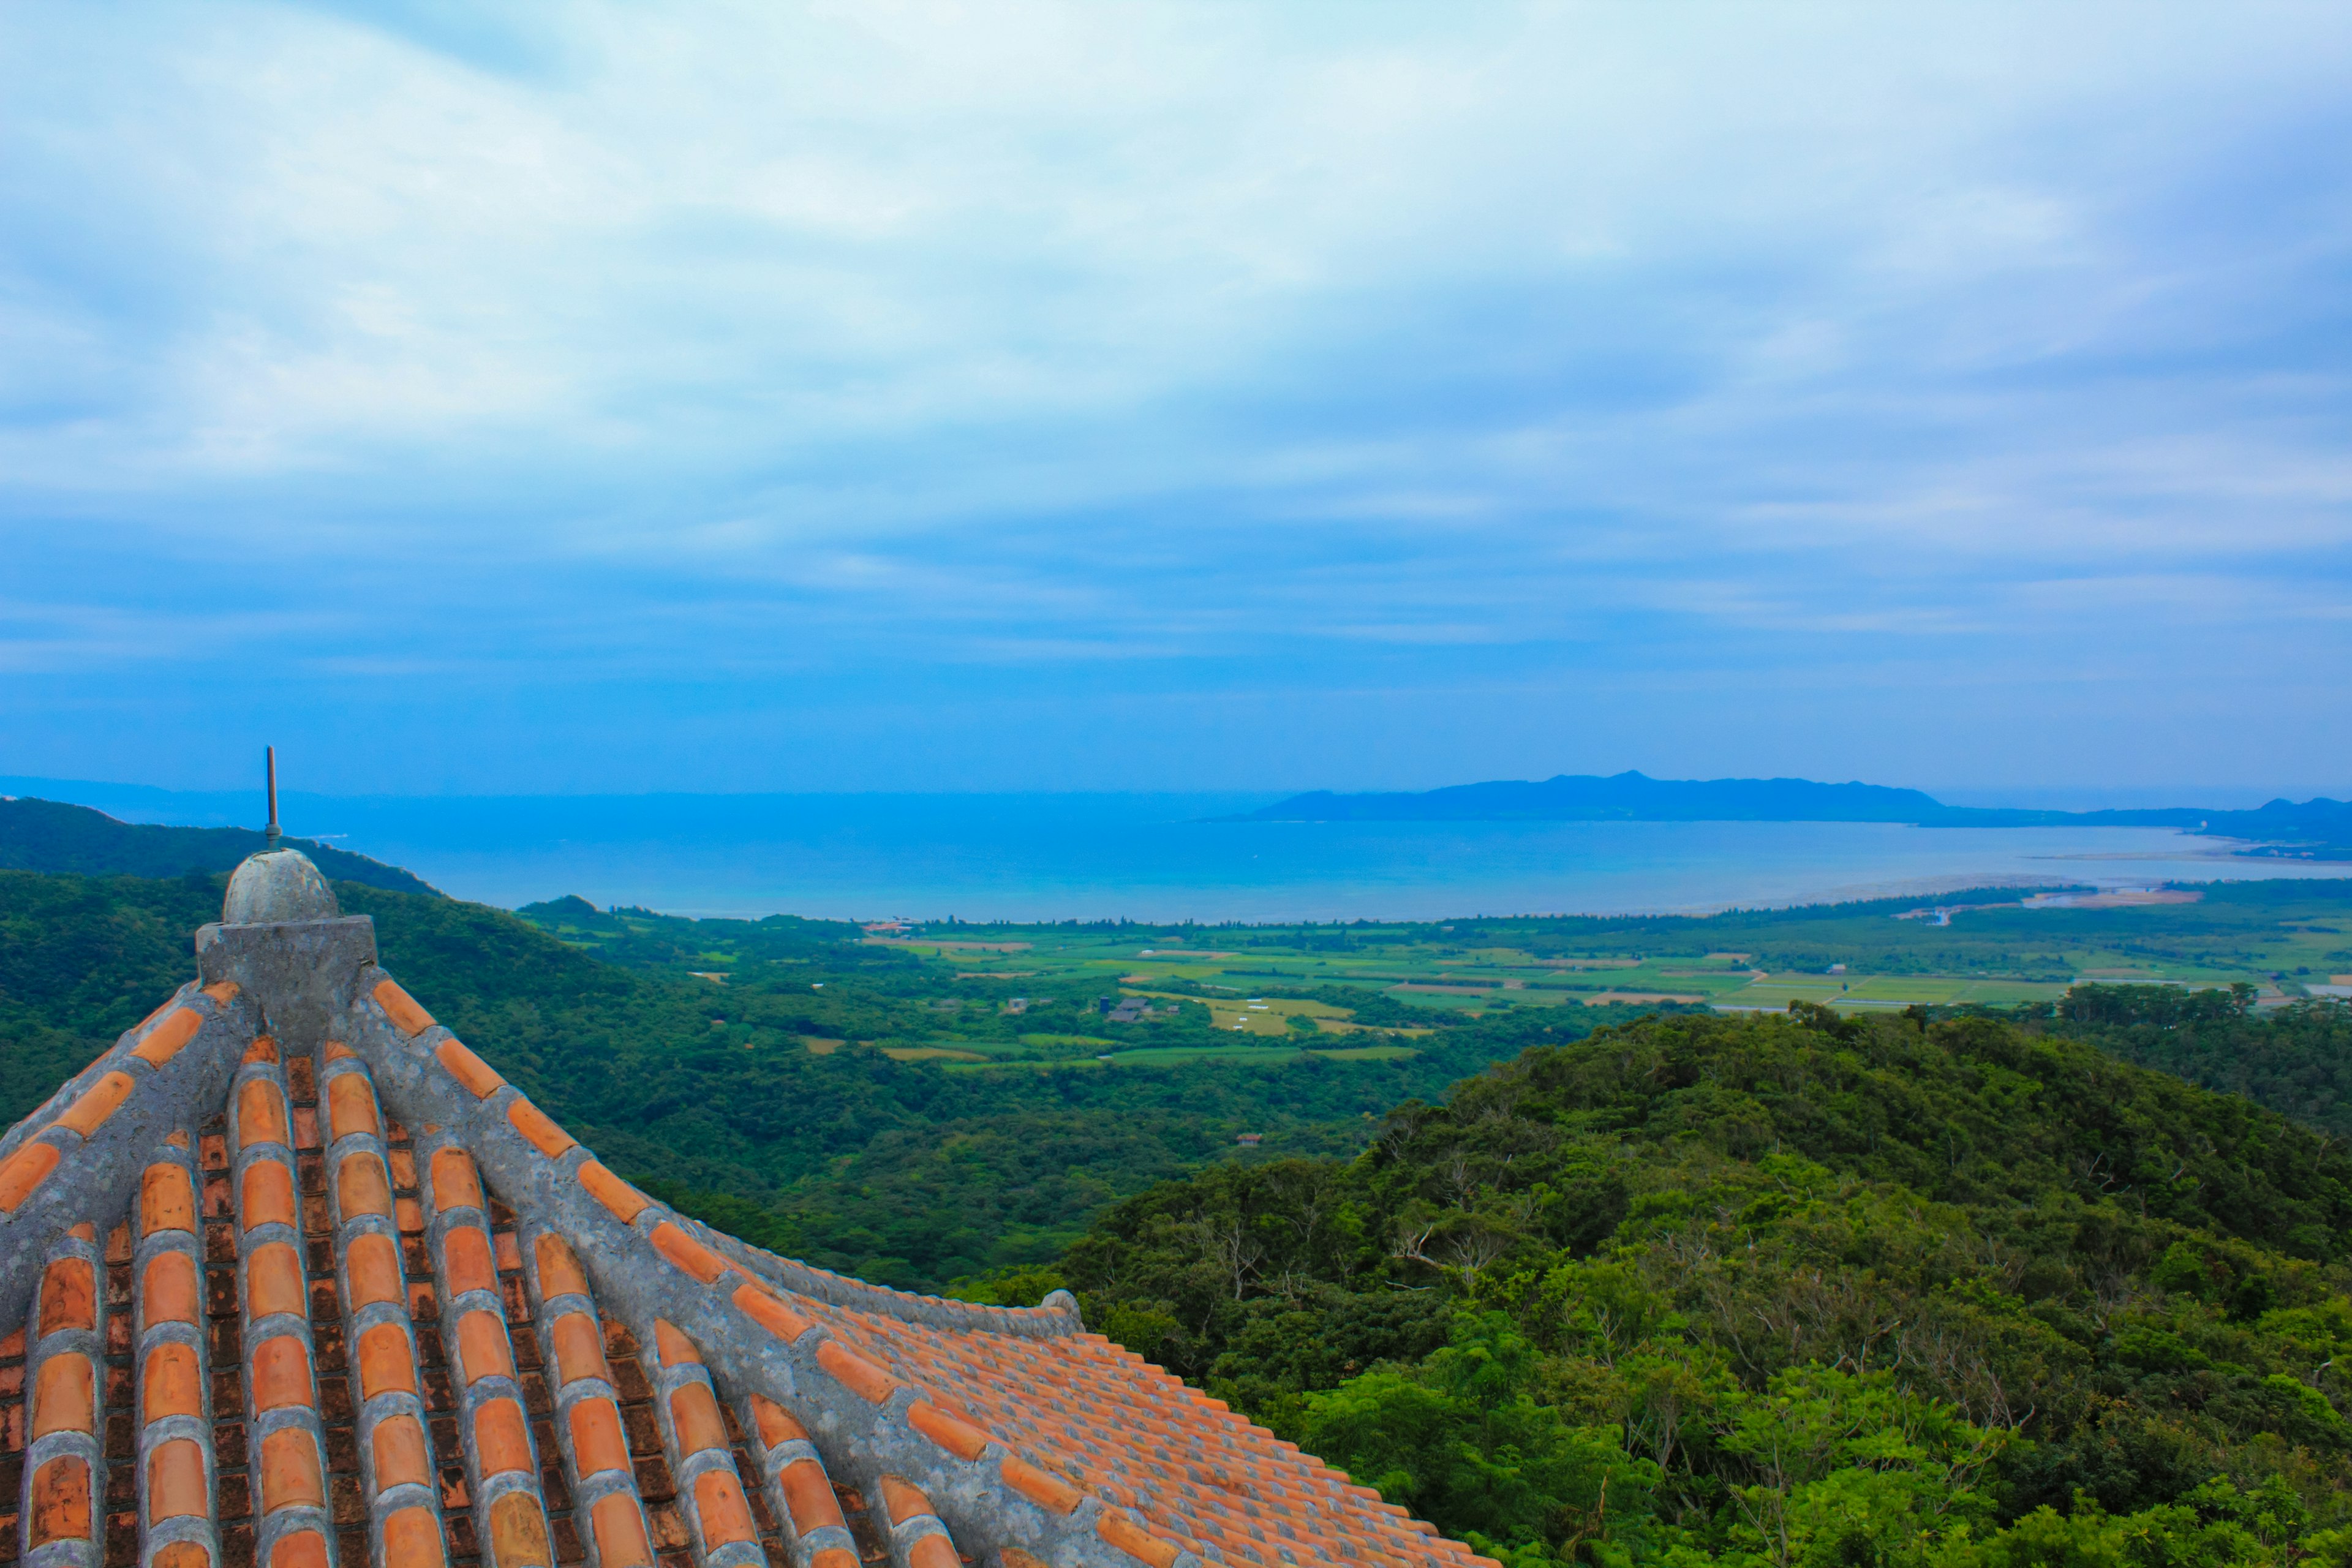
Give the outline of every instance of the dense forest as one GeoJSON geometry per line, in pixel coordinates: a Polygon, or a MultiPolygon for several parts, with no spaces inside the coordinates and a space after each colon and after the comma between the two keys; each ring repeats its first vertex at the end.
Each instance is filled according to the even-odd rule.
{"type": "Polygon", "coordinates": [[[2344,1554],[2352,1517],[2351,1371],[2352,1158],[2336,1140],[2068,1038],[1994,1018],[1847,1020],[1818,1008],[1796,1016],[1655,1018],[1528,1053],[1458,1086],[1442,1103],[1400,1105],[1360,1158],[1210,1170],[1112,1208],[1056,1269],[973,1282],[980,1293],[1014,1300],[1066,1280],[1103,1331],[1170,1365],[1453,1532],[1513,1562],[2042,1563],[2280,1562],[2344,1554]]]}

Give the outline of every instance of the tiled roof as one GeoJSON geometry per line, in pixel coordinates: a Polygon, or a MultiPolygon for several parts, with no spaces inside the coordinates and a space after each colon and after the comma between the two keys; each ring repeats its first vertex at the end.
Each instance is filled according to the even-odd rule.
{"type": "Polygon", "coordinates": [[[1172,1568],[1193,1563],[1482,1563],[1486,1560],[1082,1326],[1067,1296],[1029,1310],[973,1306],[875,1288],[766,1254],[670,1211],[617,1178],[432,1017],[376,964],[368,921],[331,918],[205,928],[198,978],[0,1141],[0,1429],[16,1512],[0,1542],[26,1568],[853,1568],[884,1561],[906,1568],[1172,1568]]]}

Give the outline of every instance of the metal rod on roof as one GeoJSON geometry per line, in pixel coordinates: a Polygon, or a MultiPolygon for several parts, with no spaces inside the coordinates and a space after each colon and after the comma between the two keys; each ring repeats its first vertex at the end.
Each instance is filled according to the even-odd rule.
{"type": "Polygon", "coordinates": [[[268,820],[266,829],[266,850],[276,851],[283,836],[278,817],[277,780],[274,746],[265,746],[268,820]]]}

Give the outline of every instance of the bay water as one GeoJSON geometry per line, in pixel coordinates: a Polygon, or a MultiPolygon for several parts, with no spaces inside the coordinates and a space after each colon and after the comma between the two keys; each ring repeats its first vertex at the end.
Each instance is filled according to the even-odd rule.
{"type": "MultiPolygon", "coordinates": [[[[1844,823],[1259,823],[1222,820],[1279,798],[1270,794],[764,795],[635,796],[352,797],[289,794],[282,805],[287,829],[402,866],[453,895],[509,908],[564,894],[688,915],[998,920],[1277,921],[1443,918],[1528,913],[1697,912],[1878,897],[1921,897],[1962,887],[2145,884],[2352,874],[2352,866],[2242,857],[2230,842],[2148,828],[1938,828],[1844,823]]],[[[126,820],[259,826],[257,796],[177,793],[119,785],[0,778],[0,791],[91,805],[126,820]]]]}

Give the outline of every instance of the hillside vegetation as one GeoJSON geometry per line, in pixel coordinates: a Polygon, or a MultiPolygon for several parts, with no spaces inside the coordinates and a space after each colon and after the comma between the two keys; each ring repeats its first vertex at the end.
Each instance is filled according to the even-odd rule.
{"type": "MultiPolygon", "coordinates": [[[[1820,1008],[1797,1016],[1657,1018],[1528,1054],[1462,1084],[1442,1103],[1401,1105],[1360,1158],[1210,1171],[1118,1205],[1064,1264],[1098,1328],[1185,1373],[1433,1521],[1515,1560],[1787,1563],[2222,1563],[2341,1554],[2352,1510],[2352,1160],[2338,1143],[2253,1106],[1996,1018],[1842,1020],[1820,1008]]],[[[996,1281],[1005,1298],[1052,1283],[1034,1276],[996,1281]]]]}
{"type": "MultiPolygon", "coordinates": [[[[0,868],[93,876],[170,877],[193,870],[202,873],[232,871],[243,859],[268,847],[264,833],[233,826],[210,828],[126,823],[89,807],[26,797],[0,797],[0,868]]],[[[282,842],[307,854],[328,878],[429,896],[437,890],[408,872],[359,854],[290,837],[282,842]]]]}

